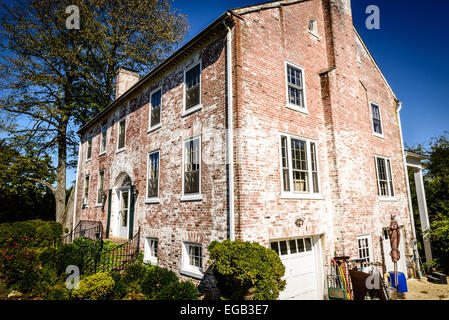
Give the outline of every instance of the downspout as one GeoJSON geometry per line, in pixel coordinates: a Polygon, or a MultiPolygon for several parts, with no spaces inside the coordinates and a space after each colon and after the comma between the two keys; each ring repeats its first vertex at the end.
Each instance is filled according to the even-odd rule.
{"type": "MultiPolygon", "coordinates": [[[[229,180],[229,237],[231,241],[235,241],[235,224],[234,201],[234,156],[233,113],[233,88],[232,65],[232,30],[226,23],[225,19],[221,20],[228,31],[227,36],[226,52],[227,82],[227,121],[228,127],[226,131],[227,160],[228,164],[229,180]]],[[[231,15],[227,12],[228,17],[231,15]]]]}
{"type": "Polygon", "coordinates": [[[408,176],[408,171],[407,167],[406,156],[404,148],[403,135],[400,114],[402,107],[402,102],[399,102],[399,106],[397,108],[397,113],[399,125],[399,131],[400,135],[402,152],[403,158],[404,170],[406,182],[407,193],[411,224],[412,228],[413,242],[413,246],[414,256],[417,266],[418,271],[418,275],[421,280],[422,277],[419,254],[417,246],[417,241],[415,225],[413,213],[413,209],[411,196],[410,183],[408,176]]]}
{"type": "MultiPolygon", "coordinates": [[[[74,230],[75,226],[76,219],[77,201],[78,182],[79,173],[80,165],[81,146],[81,141],[80,139],[79,146],[78,159],[76,177],[75,189],[74,202],[74,210],[72,220],[72,231],[74,230]]],[[[72,239],[71,239],[73,242],[73,235],[72,233],[72,239]]]]}

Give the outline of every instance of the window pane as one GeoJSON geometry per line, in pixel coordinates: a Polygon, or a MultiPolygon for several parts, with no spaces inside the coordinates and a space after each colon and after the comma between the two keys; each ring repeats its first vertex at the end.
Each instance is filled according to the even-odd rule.
{"type": "Polygon", "coordinates": [[[186,110],[195,106],[200,103],[200,83],[201,71],[199,64],[186,72],[185,77],[186,81],[185,86],[186,90],[185,95],[186,93],[186,110]]]}
{"type": "Polygon", "coordinates": [[[102,129],[101,138],[101,150],[99,151],[104,152],[106,150],[107,136],[107,127],[103,127],[102,129]]]}
{"type": "Polygon", "coordinates": [[[87,142],[88,147],[87,148],[87,159],[90,159],[91,158],[92,150],[92,137],[89,137],[88,140],[88,144],[87,142]]]}
{"type": "Polygon", "coordinates": [[[308,173],[308,169],[306,151],[306,143],[303,141],[292,139],[291,140],[292,165],[293,177],[293,181],[294,191],[303,192],[309,192],[308,173]]]}
{"type": "Polygon", "coordinates": [[[297,239],[298,248],[298,252],[304,252],[305,250],[304,242],[303,239],[297,239]]]}
{"type": "Polygon", "coordinates": [[[119,124],[119,135],[118,148],[121,149],[125,147],[125,136],[126,124],[126,120],[122,120],[119,124]]]}
{"type": "Polygon", "coordinates": [[[289,243],[290,249],[290,253],[293,254],[297,253],[296,240],[290,240],[289,243]]]}
{"type": "Polygon", "coordinates": [[[382,127],[381,123],[380,110],[379,106],[372,104],[371,105],[372,112],[374,131],[375,133],[382,134],[382,127]]]}
{"type": "Polygon", "coordinates": [[[199,193],[200,185],[200,154],[199,139],[189,141],[185,143],[185,165],[184,188],[184,194],[195,194],[199,193]]]}
{"type": "Polygon", "coordinates": [[[151,97],[151,127],[152,127],[159,124],[160,122],[160,115],[162,96],[162,90],[158,90],[158,91],[152,94],[151,97]]]}
{"type": "Polygon", "coordinates": [[[302,77],[302,71],[291,66],[287,66],[288,93],[288,99],[289,103],[302,107],[304,105],[302,77]]]}
{"type": "Polygon", "coordinates": [[[148,198],[153,198],[158,197],[159,181],[159,163],[160,159],[159,152],[155,152],[155,153],[150,154],[149,158],[148,179],[148,198]]]}
{"type": "Polygon", "coordinates": [[[379,182],[379,190],[380,196],[388,196],[389,194],[389,190],[388,192],[389,186],[386,168],[385,159],[381,158],[377,158],[377,175],[379,182]]]}
{"type": "Polygon", "coordinates": [[[287,255],[288,253],[287,246],[287,242],[285,241],[281,241],[280,244],[280,249],[281,255],[287,255]]]}
{"type": "Polygon", "coordinates": [[[275,251],[276,251],[277,254],[279,254],[278,243],[279,242],[271,242],[271,249],[275,251]]]}
{"type": "Polygon", "coordinates": [[[306,251],[311,251],[312,249],[311,240],[312,239],[308,238],[303,239],[305,240],[306,251]]]}
{"type": "Polygon", "coordinates": [[[283,178],[283,190],[288,192],[289,191],[290,191],[289,168],[288,153],[287,137],[282,136],[281,140],[282,158],[283,178]]]}

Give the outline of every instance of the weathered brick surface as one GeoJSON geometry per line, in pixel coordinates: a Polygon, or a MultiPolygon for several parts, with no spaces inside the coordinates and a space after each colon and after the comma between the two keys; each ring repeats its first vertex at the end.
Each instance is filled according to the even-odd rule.
{"type": "MultiPolygon", "coordinates": [[[[349,0],[313,0],[244,13],[234,18],[233,45],[233,110],[235,178],[235,226],[237,239],[259,242],[267,247],[271,239],[322,235],[323,260],[326,265],[334,253],[357,257],[357,235],[371,234],[375,260],[382,261],[379,238],[393,213],[406,230],[407,239],[411,239],[411,231],[398,120],[394,95],[355,33],[352,21],[349,0]],[[321,200],[290,200],[281,198],[281,183],[279,139],[280,131],[317,140],[321,200]],[[304,67],[307,114],[286,108],[285,60],[304,67]],[[384,202],[378,199],[374,155],[391,157],[396,201],[384,202]],[[376,102],[381,108],[384,138],[374,137],[369,102],[376,102]],[[317,19],[319,38],[307,32],[309,18],[317,19]],[[299,217],[306,221],[301,228],[294,226],[299,217]]],[[[116,154],[118,122],[122,117],[120,109],[113,110],[95,124],[92,161],[86,163],[86,131],[82,138],[81,162],[78,178],[77,219],[100,220],[106,224],[107,208],[94,207],[99,169],[105,169],[105,190],[114,189],[121,173],[128,173],[139,192],[135,213],[135,231],[141,225],[143,237],[157,237],[159,241],[159,260],[161,265],[179,272],[181,268],[182,240],[203,243],[205,263],[208,258],[206,247],[213,240],[227,239],[226,137],[225,52],[226,37],[222,35],[206,44],[144,89],[147,99],[136,106],[134,101],[141,93],[130,99],[125,111],[127,118],[126,151],[116,154]],[[202,202],[181,202],[182,140],[202,133],[202,202]],[[202,110],[183,118],[183,69],[202,57],[202,110]],[[160,190],[160,204],[145,204],[147,153],[157,149],[161,151],[160,190]],[[148,134],[149,113],[148,93],[163,85],[162,128],[148,134]],[[99,157],[100,125],[105,118],[109,123],[107,153],[99,157]],[[85,174],[91,174],[89,209],[81,209],[85,174]]],[[[118,204],[117,196],[113,194],[112,209],[118,204]]],[[[203,283],[207,285],[214,280],[207,276],[203,283]]]]}

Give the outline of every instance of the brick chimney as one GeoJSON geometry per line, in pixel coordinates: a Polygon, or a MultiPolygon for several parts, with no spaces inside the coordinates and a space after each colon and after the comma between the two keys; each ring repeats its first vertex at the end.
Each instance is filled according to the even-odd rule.
{"type": "Polygon", "coordinates": [[[139,73],[122,67],[120,67],[116,75],[116,94],[115,99],[117,99],[133,86],[139,81],[140,77],[139,73]]]}

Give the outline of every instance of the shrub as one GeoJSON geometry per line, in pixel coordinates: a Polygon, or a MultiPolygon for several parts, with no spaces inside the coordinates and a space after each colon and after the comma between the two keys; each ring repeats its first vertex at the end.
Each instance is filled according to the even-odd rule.
{"type": "Polygon", "coordinates": [[[86,277],[80,281],[79,285],[79,289],[73,289],[72,295],[75,299],[92,300],[104,300],[111,296],[113,292],[115,283],[113,277],[107,273],[100,272],[90,276],[86,277]]]}
{"type": "Polygon", "coordinates": [[[285,268],[276,252],[266,248],[257,243],[242,242],[226,240],[222,243],[215,241],[210,244],[208,248],[212,264],[211,269],[217,281],[217,286],[220,290],[226,299],[239,300],[245,299],[264,300],[273,300],[278,299],[280,293],[285,287],[285,281],[281,279],[285,272],[285,268]]]}
{"type": "Polygon", "coordinates": [[[38,297],[46,299],[50,299],[54,297],[54,291],[58,284],[64,283],[61,277],[59,277],[55,269],[48,266],[43,266],[39,271],[36,283],[31,292],[32,296],[38,297]]]}
{"type": "Polygon", "coordinates": [[[51,247],[57,246],[61,244],[62,226],[59,222],[52,221],[32,220],[23,222],[7,223],[0,224],[0,246],[6,245],[7,243],[16,242],[22,239],[28,239],[30,247],[36,248],[51,247]]]}
{"type": "Polygon", "coordinates": [[[38,277],[38,270],[39,262],[35,251],[34,251],[28,247],[29,241],[25,239],[16,242],[14,241],[1,248],[0,267],[1,276],[9,286],[11,286],[22,292],[29,292],[33,287],[37,281],[38,277]]]}

